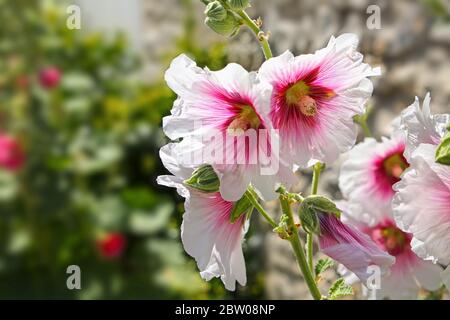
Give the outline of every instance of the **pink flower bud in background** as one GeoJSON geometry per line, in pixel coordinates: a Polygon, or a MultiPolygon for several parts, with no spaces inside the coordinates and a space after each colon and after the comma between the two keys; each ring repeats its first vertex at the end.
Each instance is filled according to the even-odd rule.
{"type": "Polygon", "coordinates": [[[98,240],[97,245],[101,256],[107,259],[112,259],[117,258],[121,256],[125,248],[126,244],[126,239],[124,235],[120,233],[109,233],[98,240]]]}
{"type": "Polygon", "coordinates": [[[15,171],[20,169],[23,165],[25,158],[22,148],[16,139],[10,136],[4,134],[0,134],[0,168],[6,169],[10,171],[15,171]]]}
{"type": "Polygon", "coordinates": [[[39,80],[41,85],[45,88],[50,89],[55,87],[59,85],[61,77],[61,73],[59,69],[55,67],[49,67],[42,70],[41,71],[39,75],[39,80]]]}

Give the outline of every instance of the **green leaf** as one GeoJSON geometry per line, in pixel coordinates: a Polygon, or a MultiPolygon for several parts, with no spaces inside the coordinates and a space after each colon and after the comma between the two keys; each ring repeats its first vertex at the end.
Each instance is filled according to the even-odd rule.
{"type": "Polygon", "coordinates": [[[230,222],[233,223],[237,220],[244,214],[250,214],[251,211],[253,211],[253,206],[249,199],[244,195],[243,197],[234,204],[233,209],[230,216],[230,222]]]}
{"type": "Polygon", "coordinates": [[[323,259],[320,259],[316,265],[315,268],[315,274],[318,275],[319,275],[325,271],[330,268],[334,265],[334,263],[331,259],[327,258],[323,259]]]}
{"type": "Polygon", "coordinates": [[[313,233],[318,234],[320,231],[320,225],[318,217],[315,210],[310,206],[307,203],[303,202],[300,207],[299,212],[299,216],[301,224],[304,230],[309,233],[313,233]]]}
{"type": "Polygon", "coordinates": [[[328,298],[332,300],[345,296],[352,295],[354,294],[353,289],[350,285],[346,284],[344,279],[340,278],[334,282],[330,288],[328,293],[329,297],[328,298]]]}
{"type": "Polygon", "coordinates": [[[436,150],[435,156],[436,162],[445,165],[449,165],[450,167],[450,132],[447,132],[447,133],[443,138],[436,150]]]}
{"type": "Polygon", "coordinates": [[[147,235],[152,234],[165,229],[167,227],[170,216],[172,214],[174,207],[172,203],[168,202],[162,204],[152,211],[136,210],[132,212],[129,218],[129,230],[135,234],[142,235],[147,235]]]}
{"type": "Polygon", "coordinates": [[[303,204],[310,207],[325,213],[332,213],[336,215],[338,217],[340,217],[341,211],[336,206],[333,201],[323,196],[319,195],[310,195],[304,200],[302,204],[303,204]]]}

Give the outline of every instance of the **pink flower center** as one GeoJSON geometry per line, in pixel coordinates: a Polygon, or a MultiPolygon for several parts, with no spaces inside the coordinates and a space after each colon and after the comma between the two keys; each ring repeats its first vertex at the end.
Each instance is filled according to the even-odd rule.
{"type": "Polygon", "coordinates": [[[251,128],[253,129],[257,129],[261,126],[261,121],[259,117],[255,111],[251,106],[242,104],[235,105],[237,110],[236,114],[232,120],[229,124],[227,128],[227,134],[238,136],[243,134],[247,130],[251,128]]]}
{"type": "Polygon", "coordinates": [[[404,252],[410,246],[411,236],[397,228],[394,223],[388,220],[379,224],[370,230],[369,234],[376,244],[381,248],[386,251],[390,254],[394,256],[398,255],[404,252]]]}
{"type": "Polygon", "coordinates": [[[401,175],[405,169],[409,166],[406,160],[402,154],[403,153],[395,153],[387,157],[383,162],[383,166],[385,173],[389,176],[394,178],[395,182],[399,180],[401,175]]]}

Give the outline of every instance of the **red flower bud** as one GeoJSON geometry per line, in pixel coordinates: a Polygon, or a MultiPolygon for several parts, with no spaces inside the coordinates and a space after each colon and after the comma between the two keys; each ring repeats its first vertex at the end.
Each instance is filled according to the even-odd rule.
{"type": "Polygon", "coordinates": [[[98,246],[101,256],[108,259],[112,259],[120,257],[124,250],[126,245],[126,239],[124,235],[120,233],[111,233],[102,237],[98,242],[98,246]]]}
{"type": "Polygon", "coordinates": [[[22,148],[18,142],[12,137],[4,134],[0,134],[0,168],[6,169],[10,171],[14,171],[18,170],[22,167],[25,160],[25,156],[23,152],[22,148]]]}

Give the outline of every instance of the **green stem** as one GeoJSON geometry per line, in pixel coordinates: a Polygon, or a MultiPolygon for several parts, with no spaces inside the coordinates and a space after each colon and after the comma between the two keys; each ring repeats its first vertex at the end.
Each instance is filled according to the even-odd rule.
{"type": "Polygon", "coordinates": [[[261,205],[258,201],[256,196],[253,190],[249,188],[246,192],[245,195],[257,210],[267,221],[272,227],[273,228],[277,227],[278,225],[273,219],[261,205]]]}
{"type": "Polygon", "coordinates": [[[283,213],[288,217],[288,226],[292,233],[289,239],[289,241],[295,254],[298,264],[306,282],[313,298],[316,300],[321,300],[321,294],[317,286],[313,275],[308,265],[303,249],[296,225],[295,224],[292,211],[288,201],[284,195],[280,195],[280,201],[283,213]]]}
{"type": "Polygon", "coordinates": [[[272,57],[273,56],[270,47],[267,37],[267,36],[261,33],[262,31],[258,25],[251,19],[245,11],[241,10],[235,12],[243,19],[243,23],[247,26],[253,31],[257,38],[259,42],[263,52],[266,60],[272,57]]]}
{"type": "MultiPolygon", "coordinates": [[[[306,241],[307,255],[307,259],[309,267],[313,275],[314,275],[313,253],[313,240],[314,235],[311,233],[307,233],[306,241]]],[[[323,168],[323,164],[321,163],[316,163],[313,167],[313,172],[312,185],[311,194],[313,195],[317,194],[320,175],[323,168]]]]}

